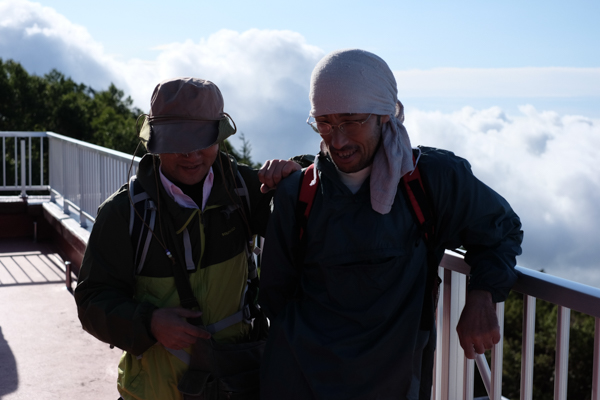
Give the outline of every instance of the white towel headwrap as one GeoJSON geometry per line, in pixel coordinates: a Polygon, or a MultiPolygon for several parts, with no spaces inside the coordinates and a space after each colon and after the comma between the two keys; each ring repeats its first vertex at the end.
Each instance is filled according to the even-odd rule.
{"type": "MultiPolygon", "coordinates": [[[[311,76],[310,99],[312,108],[309,114],[313,117],[332,114],[351,113],[370,113],[378,115],[390,115],[390,119],[382,128],[382,143],[374,158],[370,184],[372,209],[382,214],[386,214],[391,210],[400,180],[403,175],[414,170],[410,140],[403,124],[404,117],[402,104],[398,101],[396,82],[392,72],[386,63],[379,57],[367,51],[356,49],[336,51],[328,55],[317,64],[311,76]]],[[[321,149],[326,149],[322,140],[321,149]]]]}

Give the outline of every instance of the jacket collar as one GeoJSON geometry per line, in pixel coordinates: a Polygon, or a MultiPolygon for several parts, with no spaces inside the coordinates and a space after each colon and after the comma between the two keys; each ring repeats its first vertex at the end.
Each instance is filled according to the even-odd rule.
{"type": "MultiPolygon", "coordinates": [[[[144,189],[153,200],[160,205],[160,209],[167,212],[173,220],[174,226],[177,231],[181,230],[189,221],[194,214],[200,210],[181,207],[171,198],[161,183],[158,171],[160,160],[158,155],[146,154],[139,163],[137,174],[137,178],[144,189]]],[[[237,172],[237,164],[234,159],[230,158],[221,151],[212,166],[214,174],[214,179],[213,186],[204,211],[231,203],[228,193],[234,195],[235,185],[233,182],[234,177],[237,172]],[[224,168],[227,175],[225,180],[223,170],[224,168]],[[233,171],[233,176],[231,170],[230,165],[233,171]]]]}

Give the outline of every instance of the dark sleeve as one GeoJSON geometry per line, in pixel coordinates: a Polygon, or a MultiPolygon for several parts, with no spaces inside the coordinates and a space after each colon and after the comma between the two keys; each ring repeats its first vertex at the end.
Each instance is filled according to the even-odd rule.
{"type": "Polygon", "coordinates": [[[239,170],[247,186],[249,194],[251,206],[250,226],[251,226],[252,233],[264,237],[266,234],[267,227],[271,211],[271,202],[274,194],[274,190],[264,194],[260,190],[261,183],[258,178],[258,171],[250,168],[244,165],[238,165],[239,170]]]}
{"type": "Polygon", "coordinates": [[[449,152],[434,150],[428,155],[426,151],[422,157],[425,183],[429,186],[436,216],[437,239],[439,244],[447,249],[454,249],[463,246],[466,250],[465,260],[471,267],[469,290],[479,289],[489,291],[495,303],[504,301],[517,278],[514,268],[516,264],[516,256],[521,254],[521,245],[523,234],[519,218],[505,199],[474,176],[467,161],[449,152]]]}
{"type": "Polygon", "coordinates": [[[150,331],[150,322],[152,313],[157,307],[147,302],[134,301],[135,277],[133,262],[133,252],[128,230],[129,214],[126,192],[122,192],[108,200],[100,209],[92,230],[84,256],[77,286],[74,293],[79,318],[85,330],[100,340],[113,345],[135,355],[139,355],[156,342],[150,331]]]}
{"type": "Polygon", "coordinates": [[[293,156],[288,160],[293,161],[300,165],[302,168],[306,168],[312,164],[313,164],[315,159],[315,155],[311,155],[305,154],[306,155],[301,155],[293,156]]]}
{"type": "Polygon", "coordinates": [[[259,302],[269,319],[274,319],[290,300],[294,298],[299,282],[300,274],[295,263],[295,255],[299,240],[298,236],[299,232],[296,223],[295,210],[298,193],[298,188],[301,171],[297,171],[279,183],[274,200],[274,207],[270,219],[265,240],[261,269],[261,275],[259,297],[259,302]]]}

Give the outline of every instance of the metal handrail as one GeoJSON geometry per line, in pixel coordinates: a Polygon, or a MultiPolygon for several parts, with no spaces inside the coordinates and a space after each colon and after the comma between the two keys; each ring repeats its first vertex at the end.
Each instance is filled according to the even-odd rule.
{"type": "Polygon", "coordinates": [[[53,202],[57,196],[64,198],[62,204],[66,211],[72,208],[78,211],[81,227],[88,227],[87,221],[93,223],[97,208],[107,197],[128,181],[130,165],[134,174],[141,158],[51,132],[25,132],[5,131],[0,133],[4,150],[2,164],[4,174],[0,191],[21,191],[21,197],[27,197],[27,191],[37,190],[49,191],[53,202]],[[14,186],[6,183],[6,138],[15,138],[15,151],[14,158],[15,166],[20,165],[20,184],[18,168],[15,168],[14,186]],[[32,138],[40,138],[40,160],[36,160],[40,166],[40,185],[33,185],[32,180],[33,161],[32,156],[32,138]],[[44,140],[48,141],[49,160],[44,160],[44,140]],[[45,171],[48,171],[48,181],[44,180],[45,171]],[[20,153],[17,151],[20,143],[20,153]],[[29,154],[28,163],[26,155],[29,154]]]}
{"type": "MultiPolygon", "coordinates": [[[[524,312],[521,378],[521,400],[532,399],[533,383],[533,367],[535,324],[535,302],[536,298],[558,305],[555,377],[555,399],[566,399],[567,387],[570,315],[572,309],[596,318],[595,328],[592,400],[600,400],[600,305],[600,289],[518,266],[516,268],[519,278],[512,289],[524,295],[524,312]]],[[[438,310],[438,331],[442,333],[438,338],[438,347],[441,351],[436,360],[436,371],[439,363],[442,369],[438,373],[439,389],[433,398],[443,400],[460,398],[467,400],[473,400],[472,388],[465,385],[473,380],[473,361],[465,358],[456,336],[455,328],[464,303],[464,296],[466,289],[465,276],[469,274],[470,268],[460,256],[447,252],[441,263],[443,270],[442,300],[438,310]],[[462,382],[462,388],[451,383],[462,382]],[[451,293],[445,293],[449,287],[451,293]]],[[[504,307],[504,303],[498,303],[496,310],[498,314],[502,339],[492,351],[492,365],[490,369],[483,354],[477,357],[476,362],[490,399],[495,400],[502,400],[501,391],[502,354],[504,307]]]]}
{"type": "Polygon", "coordinates": [[[130,170],[133,175],[141,158],[124,153],[63,136],[52,132],[47,132],[51,154],[50,167],[50,186],[82,211],[80,222],[87,225],[86,221],[94,222],[86,215],[95,215],[100,204],[129,180],[130,170]]]}
{"type": "Polygon", "coordinates": [[[44,184],[44,142],[45,132],[28,132],[2,131],[0,134],[2,145],[2,182],[0,186],[0,191],[20,191],[21,197],[27,197],[26,191],[44,191],[48,190],[47,182],[44,184]],[[40,184],[34,186],[32,178],[33,165],[32,152],[32,138],[39,138],[40,146],[40,158],[39,162],[40,170],[40,184]],[[6,138],[14,138],[14,153],[13,157],[14,165],[14,181],[12,185],[7,184],[7,163],[6,138]],[[29,161],[27,163],[27,153],[29,161]]]}

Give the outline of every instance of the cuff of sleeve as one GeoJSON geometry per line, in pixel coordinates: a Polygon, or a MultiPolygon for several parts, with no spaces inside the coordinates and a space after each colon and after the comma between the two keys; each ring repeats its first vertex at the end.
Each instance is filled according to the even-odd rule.
{"type": "Polygon", "coordinates": [[[508,296],[510,289],[509,287],[507,290],[498,290],[489,286],[481,284],[469,284],[468,289],[469,292],[473,290],[483,290],[491,293],[493,303],[504,302],[508,296]]]}
{"type": "Polygon", "coordinates": [[[315,156],[313,155],[298,155],[293,157],[292,156],[289,160],[297,163],[303,168],[305,168],[309,166],[313,163],[314,163],[315,156]]]}
{"type": "Polygon", "coordinates": [[[146,330],[146,334],[152,341],[156,342],[156,338],[152,335],[151,326],[152,314],[158,307],[148,302],[143,302],[138,309],[138,315],[142,322],[146,330]]]}

